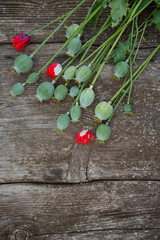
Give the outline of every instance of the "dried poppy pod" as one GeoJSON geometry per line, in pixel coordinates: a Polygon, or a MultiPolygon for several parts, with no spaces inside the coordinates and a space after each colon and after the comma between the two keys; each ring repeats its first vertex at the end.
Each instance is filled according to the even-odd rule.
{"type": "Polygon", "coordinates": [[[108,102],[103,101],[101,102],[96,106],[95,111],[95,116],[94,114],[93,119],[97,121],[99,124],[102,123],[103,120],[107,120],[112,114],[113,112],[113,108],[110,101],[108,102]]]}
{"type": "Polygon", "coordinates": [[[78,53],[78,52],[81,48],[82,47],[82,43],[79,37],[76,37],[72,39],[69,43],[67,47],[68,48],[68,52],[66,54],[71,57],[74,58],[76,53],[78,53]]]}
{"type": "Polygon", "coordinates": [[[54,97],[51,98],[55,101],[55,102],[60,103],[60,101],[64,100],[67,95],[68,90],[66,86],[62,84],[58,85],[60,86],[57,86],[54,92],[54,97]]]}
{"type": "Polygon", "coordinates": [[[67,112],[66,114],[62,114],[58,117],[57,122],[57,128],[53,128],[56,130],[63,133],[63,130],[67,128],[69,126],[70,122],[69,113],[67,112]]]}
{"type": "Polygon", "coordinates": [[[67,82],[69,81],[67,80],[72,80],[75,76],[76,70],[77,68],[75,66],[72,66],[68,67],[65,71],[63,76],[62,74],[63,79],[67,82]]]}
{"type": "Polygon", "coordinates": [[[95,96],[95,94],[93,90],[92,91],[93,86],[88,87],[90,88],[85,88],[82,92],[80,96],[80,107],[85,109],[93,103],[95,96]]]}
{"type": "Polygon", "coordinates": [[[81,109],[79,105],[78,104],[77,102],[76,105],[71,108],[70,115],[72,119],[71,121],[74,122],[78,122],[81,115],[81,109]]]}
{"type": "Polygon", "coordinates": [[[9,91],[11,95],[11,96],[15,97],[22,94],[24,91],[24,84],[20,83],[17,83],[13,85],[12,90],[9,91]]]}
{"type": "Polygon", "coordinates": [[[112,75],[116,80],[120,80],[120,78],[122,78],[128,73],[129,67],[128,63],[124,61],[122,61],[118,63],[115,65],[114,72],[114,74],[112,75]]]}
{"type": "Polygon", "coordinates": [[[14,64],[14,65],[15,66],[11,67],[19,76],[20,74],[21,73],[26,73],[30,71],[32,69],[33,65],[33,60],[28,56],[25,54],[23,54],[19,56],[15,59],[14,64]]]}
{"type": "Polygon", "coordinates": [[[132,105],[128,103],[124,105],[124,113],[127,114],[131,114],[132,112],[132,105]]]}
{"type": "Polygon", "coordinates": [[[36,99],[42,103],[43,100],[47,100],[51,98],[54,92],[54,81],[52,82],[46,82],[48,81],[41,83],[38,87],[36,91],[37,94],[35,96],[36,99]]]}
{"type": "Polygon", "coordinates": [[[37,74],[36,72],[31,73],[30,75],[28,76],[28,78],[27,78],[26,83],[28,83],[28,84],[36,83],[39,80],[39,75],[36,75],[37,74]],[[35,75],[36,75],[36,76],[35,75]],[[35,77],[34,76],[35,76],[35,77]]]}
{"type": "MultiPolygon", "coordinates": [[[[80,26],[81,25],[75,24],[70,25],[68,28],[66,25],[67,30],[66,28],[66,36],[65,34],[66,39],[68,39],[77,31],[80,26]]],[[[77,34],[75,37],[77,37],[79,35],[81,37],[83,33],[83,29],[81,29],[77,34]]]]}
{"type": "Polygon", "coordinates": [[[111,134],[111,128],[106,124],[103,124],[99,125],[96,131],[96,138],[97,136],[96,140],[97,142],[105,144],[104,143],[104,141],[108,140],[111,134]]]}
{"type": "Polygon", "coordinates": [[[70,93],[68,95],[73,98],[77,96],[79,92],[79,87],[78,86],[74,86],[70,89],[70,93]]]}
{"type": "Polygon", "coordinates": [[[76,72],[76,76],[74,80],[75,80],[76,83],[80,84],[84,82],[85,82],[90,79],[91,75],[91,70],[89,66],[84,65],[80,67],[79,67],[76,72]]]}

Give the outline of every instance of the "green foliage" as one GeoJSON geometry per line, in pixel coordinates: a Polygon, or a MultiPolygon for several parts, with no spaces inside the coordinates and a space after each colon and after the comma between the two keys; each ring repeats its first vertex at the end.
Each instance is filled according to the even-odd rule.
{"type": "Polygon", "coordinates": [[[119,46],[118,47],[112,56],[113,56],[115,64],[116,63],[117,63],[126,59],[126,49],[124,45],[124,43],[123,45],[120,41],[119,43],[119,46]]]}
{"type": "Polygon", "coordinates": [[[138,13],[147,5],[152,1],[150,0],[143,0],[137,9],[135,13],[137,14],[138,13]]]}
{"type": "MultiPolygon", "coordinates": [[[[96,29],[96,26],[99,18],[103,11],[103,6],[102,6],[99,11],[95,14],[91,20],[93,28],[96,29]]],[[[97,3],[93,6],[92,12],[93,11],[97,9],[95,8],[97,8],[103,3],[99,2],[97,3]]]]}
{"type": "Polygon", "coordinates": [[[131,48],[130,50],[131,46],[131,34],[130,34],[126,42],[123,44],[127,51],[130,52],[131,48]]]}
{"type": "Polygon", "coordinates": [[[155,1],[157,5],[157,7],[160,7],[160,0],[155,0],[155,1]]]}
{"type": "Polygon", "coordinates": [[[123,16],[126,16],[128,8],[128,1],[122,0],[111,0],[109,4],[109,6],[111,9],[111,16],[113,21],[112,23],[112,27],[113,27],[117,26],[122,19],[123,16]]]}
{"type": "Polygon", "coordinates": [[[94,5],[92,9],[91,13],[96,10],[100,5],[101,7],[97,13],[95,14],[91,20],[93,28],[96,29],[96,26],[99,18],[103,11],[103,9],[107,7],[107,4],[109,0],[97,0],[97,1],[94,5]]]}
{"type": "Polygon", "coordinates": [[[155,23],[157,29],[160,31],[160,10],[157,9],[154,13],[153,15],[153,19],[151,23],[155,23]]]}

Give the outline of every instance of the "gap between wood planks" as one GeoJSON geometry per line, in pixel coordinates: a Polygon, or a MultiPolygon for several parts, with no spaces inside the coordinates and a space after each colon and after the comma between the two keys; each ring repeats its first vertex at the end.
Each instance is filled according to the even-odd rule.
{"type": "Polygon", "coordinates": [[[16,185],[20,184],[29,185],[27,184],[40,185],[57,185],[55,186],[67,185],[67,186],[87,184],[101,182],[160,182],[160,179],[96,179],[94,180],[88,180],[84,182],[67,182],[69,183],[65,182],[49,182],[45,181],[47,182],[30,181],[30,182],[21,181],[3,182],[5,183],[1,182],[0,181],[0,185],[5,185],[18,184],[16,185]]]}

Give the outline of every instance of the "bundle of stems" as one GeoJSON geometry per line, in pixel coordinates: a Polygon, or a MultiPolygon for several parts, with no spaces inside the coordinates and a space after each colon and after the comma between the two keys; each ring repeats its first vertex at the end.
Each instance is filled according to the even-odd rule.
{"type": "MultiPolygon", "coordinates": [[[[107,38],[104,42],[93,51],[96,41],[103,37],[105,31],[115,25],[112,10],[116,10],[112,0],[95,0],[92,4],[84,20],[80,25],[74,24],[66,28],[66,42],[60,48],[37,73],[31,74],[23,84],[19,83],[15,84],[10,92],[12,96],[21,95],[24,90],[24,86],[36,82],[44,69],[48,67],[47,75],[52,78],[52,82],[44,82],[38,86],[36,98],[41,102],[50,98],[59,103],[66,98],[68,86],[73,79],[78,85],[70,89],[70,96],[74,97],[74,101],[69,109],[65,114],[61,114],[57,120],[57,130],[61,132],[69,126],[70,121],[78,122],[81,115],[81,111],[91,105],[95,98],[94,87],[104,66],[114,59],[115,65],[113,77],[118,80],[125,78],[120,88],[111,99],[100,102],[95,109],[94,122],[84,131],[76,136],[76,142],[87,144],[89,139],[93,139],[88,133],[89,129],[94,125],[98,125],[96,132],[96,140],[102,144],[110,137],[111,131],[109,125],[114,114],[117,108],[124,98],[127,98],[127,102],[124,106],[124,112],[128,114],[132,113],[132,105],[130,104],[132,93],[133,85],[143,71],[156,53],[160,48],[159,44],[143,63],[138,68],[136,61],[137,54],[143,40],[146,28],[152,24],[153,22],[159,26],[157,22],[157,16],[160,12],[157,5],[154,9],[140,25],[138,23],[138,18],[154,0],[141,0],[129,1],[129,11],[127,11],[128,2],[123,1],[126,6],[125,16],[113,34],[107,38]],[[83,45],[80,39],[88,22],[98,18],[102,11],[108,4],[112,8],[111,13],[96,34],[85,43],[83,45]],[[67,58],[63,63],[59,64],[53,62],[61,51],[68,46],[67,58]],[[128,38],[124,43],[120,42],[121,37],[128,27],[132,29],[128,38]],[[61,84],[55,88],[54,85],[58,81],[61,76],[66,81],[65,85],[61,84]],[[76,66],[73,65],[76,59],[76,66]]],[[[27,72],[31,70],[33,63],[32,59],[44,45],[66,22],[71,15],[84,4],[88,1],[84,0],[72,10],[60,17],[52,21],[46,25],[28,34],[29,37],[49,26],[57,21],[62,20],[58,26],[34,51],[30,56],[22,55],[16,60],[13,68],[18,74],[27,72]]]]}

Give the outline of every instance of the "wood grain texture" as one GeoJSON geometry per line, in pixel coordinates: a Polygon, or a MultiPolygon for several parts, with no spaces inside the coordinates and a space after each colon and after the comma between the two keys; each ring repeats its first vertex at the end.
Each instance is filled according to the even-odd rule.
{"type": "MultiPolygon", "coordinates": [[[[37,0],[32,1],[32,0],[23,1],[19,0],[13,1],[8,0],[6,1],[0,1],[0,26],[1,24],[0,41],[2,43],[11,43],[12,38],[19,33],[29,33],[42,27],[53,20],[63,15],[73,9],[77,4],[81,2],[80,0],[76,1],[69,0],[65,1],[45,0],[41,1],[37,0]]],[[[67,20],[66,25],[70,26],[69,25],[73,23],[81,24],[84,19],[93,1],[89,0],[80,8],[67,20]]],[[[88,40],[95,35],[99,28],[105,21],[109,14],[109,8],[106,8],[103,12],[99,21],[99,24],[95,32],[91,26],[91,23],[88,23],[85,29],[83,39],[82,37],[83,42],[88,40]]],[[[160,35],[153,25],[147,29],[145,36],[147,41],[147,45],[144,41],[141,46],[145,47],[149,46],[151,47],[156,46],[157,42],[160,42],[160,35]]],[[[46,38],[44,36],[48,35],[57,27],[60,21],[48,27],[44,30],[32,35],[31,41],[35,43],[40,42],[46,38]]],[[[64,42],[63,36],[65,33],[65,28],[63,27],[47,42],[64,42]]],[[[115,28],[108,28],[103,34],[96,43],[98,45],[106,40],[107,37],[115,32],[115,28]]],[[[150,14],[155,6],[154,2],[149,7],[139,18],[140,24],[148,15],[148,11],[150,14]]],[[[127,39],[130,32],[130,26],[123,35],[122,41],[127,39]]]]}
{"type": "Polygon", "coordinates": [[[159,239],[160,231],[156,229],[157,230],[153,230],[149,229],[151,230],[126,230],[120,231],[120,230],[96,231],[83,233],[79,233],[61,234],[51,234],[40,236],[36,236],[29,238],[32,240],[32,239],[37,240],[75,240],[73,239],[80,240],[98,240],[96,239],[105,240],[144,240],[159,239]]]}
{"type": "MultiPolygon", "coordinates": [[[[4,46],[1,46],[1,64],[0,68],[1,72],[1,89],[0,104],[1,118],[0,122],[1,126],[1,153],[0,160],[1,166],[0,173],[1,177],[0,182],[83,182],[98,179],[160,179],[159,152],[159,127],[158,123],[159,119],[158,105],[159,97],[159,76],[160,69],[158,64],[159,60],[159,53],[154,57],[154,62],[150,63],[145,71],[135,84],[133,90],[133,114],[130,116],[123,114],[123,105],[122,103],[111,124],[112,131],[112,135],[110,139],[104,146],[94,142],[86,147],[75,145],[73,138],[76,133],[89,125],[92,120],[96,104],[103,100],[108,100],[122,84],[112,79],[113,65],[111,64],[106,65],[95,87],[96,97],[95,102],[86,112],[84,109],[80,124],[72,123],[69,128],[65,131],[65,136],[58,133],[52,128],[56,127],[56,120],[59,115],[66,112],[70,108],[72,101],[69,97],[60,105],[55,103],[51,100],[40,104],[34,97],[38,83],[32,86],[26,87],[25,93],[21,96],[13,99],[8,92],[11,88],[13,84],[20,80],[22,82],[26,79],[27,75],[22,76],[20,79],[9,68],[13,63],[12,54],[16,55],[17,51],[7,47],[6,56],[4,46]]],[[[34,58],[35,64],[34,70],[37,71],[51,56],[51,50],[55,51],[59,48],[59,44],[51,44],[46,46],[45,56],[41,52],[34,58]]],[[[150,53],[152,49],[148,50],[140,51],[137,63],[139,63],[150,53]]],[[[44,71],[41,75],[40,82],[50,79],[46,76],[44,71]]],[[[64,61],[64,52],[58,57],[59,61],[64,61]]],[[[96,127],[92,131],[95,134],[96,127]]],[[[31,48],[35,48],[34,44],[31,48]]],[[[59,83],[63,83],[62,79],[59,83]]]]}
{"type": "MultiPolygon", "coordinates": [[[[123,82],[116,82],[112,77],[114,65],[112,60],[105,66],[95,86],[96,99],[87,111],[83,110],[81,123],[72,123],[63,136],[55,131],[56,120],[59,115],[66,112],[70,107],[73,101],[68,97],[59,105],[50,100],[40,104],[34,97],[38,84],[44,81],[50,81],[43,70],[39,82],[34,85],[27,86],[23,95],[14,99],[9,95],[9,91],[16,82],[24,82],[27,77],[26,73],[19,78],[10,68],[13,64],[14,60],[20,53],[12,47],[10,40],[13,36],[21,32],[29,32],[72,9],[79,1],[31,0],[23,1],[15,0],[0,1],[0,22],[1,26],[0,37],[0,240],[108,240],[160,240],[160,201],[160,174],[159,155],[160,149],[159,108],[160,50],[155,56],[144,72],[135,83],[132,96],[133,114],[128,116],[123,113],[123,104],[127,102],[126,98],[117,111],[111,123],[112,135],[104,146],[94,142],[86,146],[76,145],[73,139],[76,132],[86,128],[92,121],[95,106],[102,100],[109,100],[120,87],[123,82]]],[[[57,52],[64,42],[63,35],[65,30],[62,28],[34,57],[34,66],[33,70],[37,71],[57,52]]],[[[143,43],[137,57],[137,64],[141,63],[152,51],[160,41],[160,33],[152,26],[147,31],[145,36],[149,43],[143,43]]],[[[58,25],[56,23],[31,38],[32,44],[28,45],[23,52],[29,55],[35,50],[40,42],[58,25]]],[[[92,1],[89,1],[67,21],[68,25],[74,22],[81,23],[85,16],[92,1]]],[[[95,34],[89,23],[82,38],[83,43],[95,34]]],[[[91,51],[92,51],[112,33],[116,30],[111,28],[96,42],[91,51]]],[[[66,58],[64,49],[55,60],[62,63],[66,58]]],[[[104,12],[99,23],[103,23],[108,13],[104,12]]],[[[138,21],[143,22],[147,12],[138,21]]],[[[127,38],[128,29],[122,40],[127,38]]],[[[153,9],[154,5],[150,5],[149,12],[153,9]]],[[[65,83],[61,78],[58,83],[65,83]]],[[[91,130],[95,134],[96,127],[91,130]]],[[[74,84],[70,83],[69,88],[74,84]]]]}
{"type": "Polygon", "coordinates": [[[74,239],[74,235],[80,234],[78,239],[92,239],[95,230],[95,239],[103,239],[103,234],[102,229],[106,235],[104,239],[111,239],[112,234],[114,239],[124,239],[136,239],[146,239],[153,234],[152,239],[158,239],[159,233],[159,220],[160,222],[159,207],[160,187],[158,182],[118,182],[100,182],[87,184],[67,185],[52,185],[18,184],[0,185],[0,192],[1,200],[0,205],[1,209],[0,216],[0,233],[1,239],[15,239],[20,240],[25,238],[20,237],[14,238],[14,235],[25,236],[29,239],[44,239],[66,239],[64,234],[72,233],[69,239],[74,239]],[[55,238],[53,234],[57,234],[55,238]],[[125,230],[128,231],[125,235],[125,230]],[[60,233],[64,235],[57,235],[60,233]]]}

